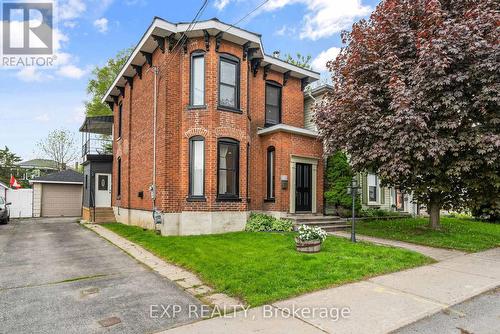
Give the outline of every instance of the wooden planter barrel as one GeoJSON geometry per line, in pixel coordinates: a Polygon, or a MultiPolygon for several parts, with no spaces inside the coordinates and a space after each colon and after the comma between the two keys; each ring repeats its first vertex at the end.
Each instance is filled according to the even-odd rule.
{"type": "Polygon", "coordinates": [[[316,253],[320,252],[321,248],[321,240],[317,240],[303,241],[297,238],[295,238],[296,246],[296,250],[300,252],[309,253],[316,253]]]}

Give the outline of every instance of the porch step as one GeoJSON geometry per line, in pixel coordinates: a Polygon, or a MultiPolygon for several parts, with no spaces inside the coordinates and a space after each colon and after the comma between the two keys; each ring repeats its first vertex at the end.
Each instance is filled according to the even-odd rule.
{"type": "Polygon", "coordinates": [[[111,208],[95,208],[95,220],[94,217],[94,212],[92,207],[91,210],[90,208],[92,220],[96,223],[116,222],[116,220],[113,209],[111,208]]]}
{"type": "Polygon", "coordinates": [[[294,225],[294,230],[297,230],[300,225],[304,225],[320,227],[327,232],[331,232],[348,229],[350,226],[347,220],[338,216],[330,216],[307,214],[302,215],[298,214],[296,215],[290,215],[286,218],[293,221],[294,225]]]}

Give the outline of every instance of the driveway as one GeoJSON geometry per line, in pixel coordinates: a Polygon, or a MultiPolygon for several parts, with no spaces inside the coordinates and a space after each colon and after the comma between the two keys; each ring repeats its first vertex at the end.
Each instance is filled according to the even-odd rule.
{"type": "Polygon", "coordinates": [[[34,220],[15,220],[7,225],[0,225],[0,333],[149,333],[191,322],[196,320],[195,316],[190,317],[189,310],[200,306],[200,302],[184,292],[173,283],[142,265],[114,246],[91,231],[81,226],[73,219],[38,219],[34,220]],[[172,311],[162,312],[178,304],[181,312],[173,316],[172,311]]]}

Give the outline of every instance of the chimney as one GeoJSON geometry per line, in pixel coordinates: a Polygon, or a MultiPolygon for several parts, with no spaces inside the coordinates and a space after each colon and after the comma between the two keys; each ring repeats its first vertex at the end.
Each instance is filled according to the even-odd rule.
{"type": "Polygon", "coordinates": [[[281,51],[277,50],[272,53],[272,57],[277,58],[279,59],[280,57],[280,52],[281,51]]]}

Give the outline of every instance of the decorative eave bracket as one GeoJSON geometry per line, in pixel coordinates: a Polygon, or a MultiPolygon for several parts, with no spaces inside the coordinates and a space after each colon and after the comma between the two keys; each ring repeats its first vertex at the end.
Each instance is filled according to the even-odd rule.
{"type": "Polygon", "coordinates": [[[142,79],[142,66],[138,65],[136,65],[132,64],[131,66],[134,70],[140,79],[142,79]]]}
{"type": "Polygon", "coordinates": [[[283,74],[283,86],[286,86],[286,84],[288,81],[290,77],[291,73],[290,69],[289,71],[288,71],[284,73],[283,74]]]}
{"type": "Polygon", "coordinates": [[[217,53],[219,50],[222,38],[224,32],[222,31],[220,31],[215,37],[216,41],[216,45],[215,49],[217,53]]]}
{"type": "Polygon", "coordinates": [[[254,77],[256,77],[259,68],[262,61],[262,59],[260,58],[253,58],[251,61],[251,69],[254,77]]]}
{"type": "Polygon", "coordinates": [[[144,51],[140,51],[143,56],[145,57],[146,61],[150,67],[151,65],[152,67],[152,53],[149,53],[144,51]]]}
{"type": "Polygon", "coordinates": [[[252,42],[246,42],[243,46],[243,60],[246,61],[249,56],[249,47],[251,43],[252,42]]]}
{"type": "Polygon", "coordinates": [[[309,82],[308,83],[308,78],[302,78],[301,81],[301,89],[303,92],[306,86],[307,86],[309,82]]]}
{"type": "Polygon", "coordinates": [[[210,35],[208,31],[207,30],[203,30],[204,35],[204,39],[205,43],[206,51],[209,51],[210,47],[210,35]]]}
{"type": "Polygon", "coordinates": [[[124,78],[127,82],[131,89],[133,88],[133,77],[124,76],[124,78]]]}
{"type": "Polygon", "coordinates": [[[157,46],[162,52],[163,53],[165,53],[165,38],[161,36],[156,35],[152,35],[153,40],[156,42],[157,46]]]}
{"type": "Polygon", "coordinates": [[[271,67],[271,64],[267,64],[267,65],[263,67],[263,79],[266,80],[271,67]]]}

